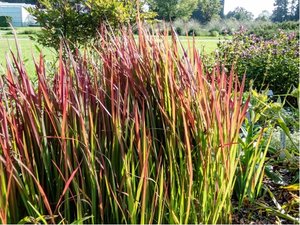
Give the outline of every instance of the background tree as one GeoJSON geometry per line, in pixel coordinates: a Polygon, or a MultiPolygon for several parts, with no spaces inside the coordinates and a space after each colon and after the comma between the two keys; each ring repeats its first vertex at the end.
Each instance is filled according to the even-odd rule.
{"type": "Polygon", "coordinates": [[[289,6],[288,8],[289,3],[288,0],[275,0],[274,6],[275,6],[272,16],[272,21],[276,22],[280,22],[287,21],[289,18],[289,6]]]}
{"type": "Polygon", "coordinates": [[[252,20],[254,16],[251,12],[247,11],[245,8],[241,7],[238,7],[233,10],[234,11],[229,11],[227,15],[225,16],[228,18],[234,18],[241,21],[244,20],[252,20]]]}
{"type": "Polygon", "coordinates": [[[37,0],[3,0],[3,2],[14,3],[21,3],[32,4],[36,4],[37,2],[37,0]]]}
{"type": "Polygon", "coordinates": [[[192,16],[195,19],[203,23],[207,23],[213,19],[214,18],[218,18],[220,15],[222,8],[221,1],[219,0],[200,0],[198,4],[198,7],[194,12],[192,16]]]}
{"type": "Polygon", "coordinates": [[[162,19],[168,21],[173,20],[177,18],[182,18],[180,19],[188,20],[191,16],[193,12],[197,7],[198,3],[199,0],[148,0],[148,4],[150,8],[150,10],[157,13],[157,17],[158,19],[162,19]]]}
{"type": "Polygon", "coordinates": [[[299,20],[299,0],[293,0],[291,1],[290,10],[290,20],[295,20],[295,21],[299,20]]]}
{"type": "Polygon", "coordinates": [[[225,0],[220,0],[221,9],[220,12],[220,17],[223,18],[225,17],[224,12],[225,4],[225,0]]]}
{"type": "Polygon", "coordinates": [[[117,27],[121,24],[133,22],[136,18],[136,2],[127,0],[51,0],[42,0],[35,8],[31,8],[30,12],[35,18],[42,28],[42,32],[37,35],[37,40],[40,44],[58,49],[61,39],[67,40],[70,44],[76,46],[89,43],[89,41],[96,37],[98,29],[101,23],[106,22],[112,27],[117,27]]]}
{"type": "Polygon", "coordinates": [[[257,17],[255,20],[258,21],[270,21],[271,19],[271,15],[272,15],[269,11],[265,10],[263,10],[257,17]]]}

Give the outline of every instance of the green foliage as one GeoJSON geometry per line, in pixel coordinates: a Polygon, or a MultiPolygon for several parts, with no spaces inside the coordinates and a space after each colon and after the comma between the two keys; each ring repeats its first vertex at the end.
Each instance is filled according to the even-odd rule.
{"type": "Polygon", "coordinates": [[[250,12],[245,9],[246,8],[241,7],[238,7],[233,10],[234,11],[229,11],[226,16],[226,18],[234,18],[238,20],[250,21],[253,20],[254,15],[250,12]]]}
{"type": "MultiPolygon", "coordinates": [[[[247,199],[252,201],[262,194],[260,191],[263,184],[262,182],[264,174],[275,183],[280,185],[296,182],[288,179],[297,179],[297,172],[299,172],[298,158],[299,152],[299,110],[296,108],[284,107],[286,98],[282,103],[281,100],[268,95],[268,89],[260,93],[254,90],[250,90],[250,102],[245,122],[241,128],[242,136],[240,140],[241,146],[240,174],[237,178],[235,192],[239,200],[240,205],[247,199]],[[281,174],[273,171],[274,167],[283,167],[285,171],[288,171],[290,178],[283,178],[281,174]],[[249,182],[245,183],[248,179],[249,182]]],[[[264,189],[268,186],[264,183],[264,189]]]]}
{"type": "Polygon", "coordinates": [[[187,22],[186,22],[182,20],[175,20],[172,24],[177,34],[180,35],[184,36],[188,34],[188,35],[193,36],[209,36],[209,32],[204,30],[201,26],[200,23],[195,20],[190,20],[187,22]]]}
{"type": "Polygon", "coordinates": [[[272,15],[272,21],[277,22],[282,22],[291,20],[294,21],[299,21],[299,0],[290,0],[292,1],[286,0],[276,0],[274,5],[275,7],[275,8],[272,15]]]}
{"type": "Polygon", "coordinates": [[[203,65],[195,47],[190,46],[189,53],[184,55],[175,35],[170,43],[167,36],[160,38],[149,36],[145,30],[141,30],[137,41],[131,32],[124,30],[121,35],[112,35],[103,30],[99,49],[85,50],[83,56],[70,54],[65,60],[61,52],[54,77],[49,79],[42,55],[36,63],[37,83],[33,84],[30,80],[23,63],[19,62],[20,55],[13,56],[14,62],[8,61],[7,72],[0,80],[0,87],[3,91],[0,96],[0,185],[0,223],[130,223],[135,224],[142,223],[181,223],[230,223],[232,207],[231,203],[240,157],[239,133],[245,117],[249,100],[242,98],[244,82],[240,83],[234,73],[228,74],[216,66],[211,74],[203,72],[203,65]]]}
{"type": "Polygon", "coordinates": [[[285,156],[280,156],[282,150],[284,155],[286,150],[290,153],[295,153],[299,152],[299,148],[296,148],[296,146],[299,146],[300,134],[299,132],[293,132],[291,136],[292,138],[292,140],[291,141],[288,137],[286,140],[286,145],[284,149],[282,148],[281,139],[281,132],[283,132],[281,128],[279,127],[278,127],[272,136],[272,140],[270,144],[270,147],[275,154],[276,152],[279,156],[283,158],[285,156]]]}
{"type": "Polygon", "coordinates": [[[193,13],[192,18],[193,18],[203,23],[207,23],[213,19],[219,18],[222,8],[221,8],[222,6],[220,0],[200,0],[197,8],[193,13]]]}
{"type": "Polygon", "coordinates": [[[263,10],[257,17],[256,19],[255,17],[255,21],[270,21],[271,19],[271,13],[269,11],[265,10],[263,10]]]}
{"type": "Polygon", "coordinates": [[[12,17],[8,16],[0,16],[0,27],[9,27],[10,25],[11,22],[12,24],[12,17]]]}
{"type": "Polygon", "coordinates": [[[239,206],[241,206],[245,200],[249,200],[253,202],[259,195],[261,190],[264,173],[266,157],[272,137],[272,135],[274,124],[270,124],[269,120],[260,121],[263,112],[267,110],[269,106],[267,102],[269,98],[265,95],[260,95],[255,91],[250,91],[250,103],[247,114],[245,122],[241,129],[242,133],[241,137],[239,141],[241,145],[241,156],[240,158],[238,174],[236,182],[235,191],[237,197],[239,201],[239,206]],[[265,135],[268,133],[268,136],[265,135]]]}
{"type": "Polygon", "coordinates": [[[12,3],[21,3],[32,4],[36,4],[37,2],[37,0],[5,0],[5,2],[12,3]]]}
{"type": "Polygon", "coordinates": [[[193,12],[197,7],[198,3],[198,0],[151,0],[147,0],[151,10],[157,13],[157,15],[158,19],[162,19],[166,21],[175,20],[176,18],[185,20],[186,21],[190,18],[193,12]]]}
{"type": "Polygon", "coordinates": [[[211,36],[216,37],[220,36],[219,35],[219,32],[215,30],[211,30],[210,32],[211,36]]]}
{"type": "Polygon", "coordinates": [[[275,8],[272,15],[272,20],[275,22],[281,22],[289,20],[289,10],[288,6],[289,2],[288,0],[275,0],[274,7],[275,5],[275,8]]]}
{"type": "Polygon", "coordinates": [[[248,30],[251,30],[258,26],[261,26],[265,24],[269,24],[272,22],[256,21],[250,21],[238,20],[234,18],[230,18],[228,19],[214,19],[212,20],[203,27],[205,29],[209,31],[213,31],[214,30],[219,32],[219,34],[229,35],[233,35],[235,32],[239,31],[242,26],[248,30]]]}
{"type": "Polygon", "coordinates": [[[299,13],[300,8],[299,4],[299,0],[292,0],[291,4],[290,15],[290,20],[298,21],[300,20],[299,13]]]}
{"type": "Polygon", "coordinates": [[[250,27],[247,31],[248,34],[254,34],[257,36],[262,37],[266,39],[271,39],[275,36],[278,36],[278,32],[279,33],[283,31],[288,33],[292,33],[293,31],[296,35],[298,39],[299,37],[299,22],[287,21],[288,22],[276,23],[262,23],[258,24],[255,26],[250,27]]]}
{"type": "Polygon", "coordinates": [[[71,46],[78,46],[87,44],[96,37],[100,24],[105,23],[109,24],[110,27],[115,28],[125,23],[129,23],[136,20],[136,6],[132,1],[124,0],[121,1],[117,0],[101,0],[91,1],[93,0],[84,1],[78,0],[74,1],[66,0],[68,1],[60,0],[47,0],[39,2],[41,3],[35,8],[30,9],[31,14],[35,17],[37,21],[43,29],[41,33],[37,35],[37,41],[44,46],[54,47],[58,51],[61,39],[68,41],[71,46]]]}
{"type": "Polygon", "coordinates": [[[286,94],[293,86],[297,87],[299,80],[299,41],[294,33],[288,34],[280,31],[277,36],[270,40],[266,40],[255,35],[246,35],[244,30],[240,32],[234,35],[232,40],[225,42],[219,43],[219,58],[229,69],[234,62],[237,73],[240,75],[246,73],[247,86],[249,87],[250,83],[253,82],[253,86],[259,90],[270,88],[275,94],[286,94]]]}

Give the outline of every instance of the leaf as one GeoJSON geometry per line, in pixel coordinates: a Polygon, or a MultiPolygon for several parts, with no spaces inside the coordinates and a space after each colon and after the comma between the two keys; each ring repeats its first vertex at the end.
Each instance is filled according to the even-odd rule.
{"type": "Polygon", "coordinates": [[[80,166],[81,162],[78,167],[74,170],[69,178],[66,183],[63,191],[56,206],[55,212],[59,206],[60,202],[61,202],[63,197],[68,189],[73,179],[76,174],[76,173],[80,167],[80,166]]]}
{"type": "Polygon", "coordinates": [[[266,174],[274,183],[282,185],[286,184],[281,175],[281,174],[274,172],[272,168],[270,167],[272,166],[267,165],[265,168],[265,172],[266,174]]]}
{"type": "Polygon", "coordinates": [[[299,183],[297,183],[290,185],[286,186],[282,186],[279,188],[285,189],[289,191],[300,191],[300,187],[299,183]]]}

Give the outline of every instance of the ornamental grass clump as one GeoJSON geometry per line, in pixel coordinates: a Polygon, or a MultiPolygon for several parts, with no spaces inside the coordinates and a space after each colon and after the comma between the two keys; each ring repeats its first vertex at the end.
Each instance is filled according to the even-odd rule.
{"type": "Polygon", "coordinates": [[[80,55],[63,54],[63,50],[68,52],[67,48],[61,47],[56,74],[51,79],[47,77],[44,58],[35,59],[37,81],[34,85],[30,80],[20,56],[12,54],[12,62],[8,56],[6,75],[0,78],[0,187],[0,223],[136,223],[230,223],[232,210],[231,201],[239,159],[239,133],[246,114],[249,99],[243,101],[244,79],[240,84],[234,72],[226,74],[224,69],[216,66],[211,74],[205,74],[201,60],[195,46],[190,42],[189,52],[184,50],[174,34],[171,44],[167,36],[154,37],[141,29],[137,41],[131,32],[124,30],[121,36],[115,36],[103,31],[97,47],[80,55]]]}

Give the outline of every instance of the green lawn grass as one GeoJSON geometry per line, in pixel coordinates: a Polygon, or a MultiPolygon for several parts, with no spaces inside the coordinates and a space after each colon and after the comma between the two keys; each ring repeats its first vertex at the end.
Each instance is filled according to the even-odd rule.
{"type": "MultiPolygon", "coordinates": [[[[29,35],[24,33],[24,31],[38,31],[41,29],[38,27],[31,27],[27,28],[17,28],[16,31],[18,38],[18,42],[21,49],[23,60],[24,58],[26,68],[31,77],[35,77],[34,63],[31,56],[38,57],[39,55],[39,48],[45,56],[47,61],[53,59],[56,55],[54,51],[49,48],[44,47],[39,45],[34,41],[29,39],[29,35]]],[[[6,29],[4,30],[0,28],[0,72],[5,68],[6,60],[5,55],[10,52],[10,48],[14,52],[16,52],[16,48],[15,41],[13,35],[5,35],[5,32],[12,32],[6,29]]],[[[221,37],[195,37],[195,41],[197,49],[206,53],[210,53],[217,48],[217,43],[225,38],[221,37]]],[[[179,38],[184,48],[188,48],[188,40],[192,45],[192,39],[184,36],[180,36],[179,38]]]]}
{"type": "MultiPolygon", "coordinates": [[[[14,28],[18,36],[27,36],[32,34],[36,34],[37,32],[41,31],[41,27],[17,27],[19,28],[14,28]]],[[[0,27],[0,37],[13,37],[13,32],[11,28],[9,27],[0,27]]]]}
{"type": "MultiPolygon", "coordinates": [[[[55,54],[52,49],[51,51],[49,48],[43,47],[39,45],[34,41],[27,38],[23,40],[23,37],[20,37],[18,41],[21,50],[21,54],[23,59],[24,60],[27,71],[30,77],[35,77],[35,71],[33,57],[38,58],[40,54],[39,48],[41,50],[43,55],[44,55],[46,60],[50,60],[54,58],[55,54]]],[[[6,66],[6,57],[7,55],[12,59],[10,52],[11,49],[13,51],[12,52],[16,53],[16,47],[15,40],[10,38],[9,39],[5,38],[6,39],[0,39],[0,70],[2,73],[6,66]]]]}

